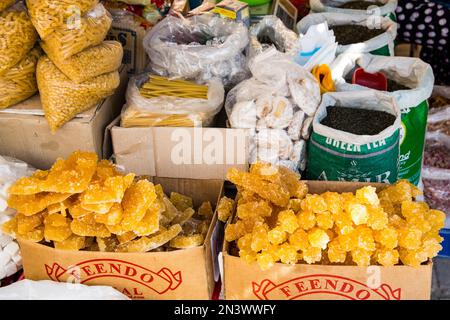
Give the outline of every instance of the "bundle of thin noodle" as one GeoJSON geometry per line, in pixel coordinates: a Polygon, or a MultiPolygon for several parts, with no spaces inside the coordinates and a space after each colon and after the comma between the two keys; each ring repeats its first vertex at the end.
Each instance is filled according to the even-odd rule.
{"type": "Polygon", "coordinates": [[[35,72],[37,63],[42,51],[38,48],[34,48],[24,59],[0,77],[0,109],[4,109],[20,102],[34,95],[37,91],[37,86],[35,72]]]}
{"type": "Polygon", "coordinates": [[[10,6],[16,1],[14,0],[4,0],[0,2],[0,12],[4,10],[10,6]]]}

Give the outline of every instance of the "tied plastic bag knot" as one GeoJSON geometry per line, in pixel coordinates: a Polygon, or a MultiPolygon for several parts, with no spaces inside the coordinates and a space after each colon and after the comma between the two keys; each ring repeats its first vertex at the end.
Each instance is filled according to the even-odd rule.
{"type": "Polygon", "coordinates": [[[243,52],[248,44],[248,30],[244,25],[227,19],[209,15],[202,15],[185,18],[180,18],[169,16],[155,26],[144,38],[144,47],[150,59],[150,65],[153,71],[159,75],[177,78],[192,79],[201,82],[205,82],[214,77],[220,78],[225,86],[231,86],[245,79],[247,75],[246,60],[243,52]]]}

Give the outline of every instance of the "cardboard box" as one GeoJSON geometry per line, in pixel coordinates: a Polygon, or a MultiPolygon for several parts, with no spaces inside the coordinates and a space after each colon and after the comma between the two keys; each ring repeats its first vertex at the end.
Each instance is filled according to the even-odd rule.
{"type": "Polygon", "coordinates": [[[122,67],[121,76],[121,84],[114,94],[103,101],[93,108],[81,113],[58,130],[55,134],[51,133],[43,112],[41,103],[38,95],[12,107],[0,111],[0,155],[18,158],[39,169],[48,169],[58,157],[66,157],[75,150],[94,151],[101,157],[107,158],[111,155],[107,153],[112,149],[107,145],[111,142],[104,143],[104,135],[106,126],[119,115],[124,102],[124,97],[128,79],[127,71],[122,67]]]}
{"type": "Polygon", "coordinates": [[[148,175],[152,176],[199,179],[224,179],[229,168],[234,167],[243,170],[247,170],[248,148],[248,138],[245,129],[209,128],[163,127],[147,127],[125,128],[119,126],[119,119],[110,125],[114,154],[116,163],[139,175],[148,175]]]}
{"type": "MultiPolygon", "coordinates": [[[[217,262],[212,257],[216,255],[217,249],[216,240],[218,236],[217,219],[216,214],[211,224],[203,246],[181,250],[166,252],[128,253],[118,253],[83,251],[71,251],[59,250],[40,244],[19,240],[22,255],[25,278],[35,280],[52,280],[62,282],[73,282],[91,285],[110,285],[134,299],[210,299],[213,293],[215,273],[218,280],[218,269],[217,262]]],[[[193,180],[187,179],[153,178],[153,183],[161,183],[166,193],[175,191],[192,197],[196,208],[204,201],[210,201],[214,207],[222,194],[223,180],[193,180]]]]}
{"type": "Polygon", "coordinates": [[[218,3],[213,10],[213,12],[219,15],[224,18],[228,18],[237,22],[241,22],[248,27],[250,26],[250,11],[249,6],[247,3],[235,0],[225,0],[218,3]]]}
{"type": "MultiPolygon", "coordinates": [[[[431,288],[432,262],[417,268],[402,265],[392,267],[374,266],[367,267],[332,265],[317,265],[299,264],[292,266],[279,263],[267,271],[262,271],[256,263],[249,265],[241,259],[230,254],[230,244],[225,242],[223,252],[224,276],[224,293],[227,300],[241,299],[262,300],[336,300],[340,299],[355,300],[391,300],[430,299],[431,288]]],[[[322,193],[326,191],[351,192],[367,184],[365,183],[310,181],[308,183],[311,193],[322,193]]]]}

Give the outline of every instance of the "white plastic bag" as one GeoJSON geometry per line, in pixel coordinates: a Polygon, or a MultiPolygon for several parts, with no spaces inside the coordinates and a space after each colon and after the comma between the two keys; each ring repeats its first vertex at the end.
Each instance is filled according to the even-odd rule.
{"type": "Polygon", "coordinates": [[[89,286],[81,284],[77,284],[60,282],[55,282],[48,280],[38,281],[26,280],[22,280],[8,286],[0,288],[0,300],[129,300],[129,298],[110,286],[89,286]]]}
{"type": "Polygon", "coordinates": [[[315,78],[306,70],[294,62],[286,55],[278,51],[274,48],[270,48],[252,59],[249,66],[253,77],[240,83],[228,93],[225,106],[230,124],[233,128],[245,128],[252,132],[250,142],[250,153],[249,162],[252,163],[258,160],[288,167],[295,170],[305,170],[305,142],[301,143],[302,130],[308,131],[306,117],[314,114],[320,102],[320,88],[315,78]]]}
{"type": "Polygon", "coordinates": [[[372,10],[362,10],[352,9],[338,8],[345,3],[355,1],[353,0],[310,0],[309,3],[310,3],[311,11],[315,13],[324,12],[329,12],[351,14],[355,14],[378,15],[385,16],[395,12],[398,4],[398,0],[378,0],[384,4],[382,6],[378,6],[372,10]]]}
{"type": "Polygon", "coordinates": [[[247,77],[246,58],[243,53],[249,42],[247,29],[243,24],[211,15],[203,15],[186,18],[180,18],[169,16],[155,26],[144,38],[144,47],[150,59],[150,65],[153,71],[160,75],[178,78],[191,79],[204,82],[216,77],[220,78],[225,86],[237,84],[247,77]]]}
{"type": "Polygon", "coordinates": [[[394,41],[397,35],[397,24],[390,19],[385,17],[350,14],[332,13],[324,12],[326,13],[320,13],[310,14],[301,20],[297,25],[297,29],[300,34],[305,34],[310,27],[324,22],[326,21],[329,26],[342,25],[357,25],[386,30],[383,33],[375,37],[364,42],[346,45],[342,45],[338,44],[337,53],[369,53],[377,51],[378,54],[394,56],[394,41]]]}

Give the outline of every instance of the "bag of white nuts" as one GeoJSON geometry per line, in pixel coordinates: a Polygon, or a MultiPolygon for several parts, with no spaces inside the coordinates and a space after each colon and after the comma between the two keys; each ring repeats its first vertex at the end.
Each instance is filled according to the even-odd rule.
{"type": "Polygon", "coordinates": [[[231,128],[242,128],[249,129],[250,141],[250,154],[249,163],[261,161],[285,166],[296,171],[303,171],[306,166],[306,142],[310,136],[312,120],[321,98],[319,85],[313,76],[307,71],[274,49],[270,49],[255,57],[250,63],[251,78],[240,83],[229,92],[225,106],[231,128]]]}
{"type": "Polygon", "coordinates": [[[1,225],[10,219],[15,214],[15,210],[8,208],[7,201],[9,187],[19,178],[30,175],[34,170],[24,162],[12,158],[0,156],[0,280],[1,280],[14,274],[22,268],[22,260],[17,242],[12,238],[2,232],[1,225]]]}

